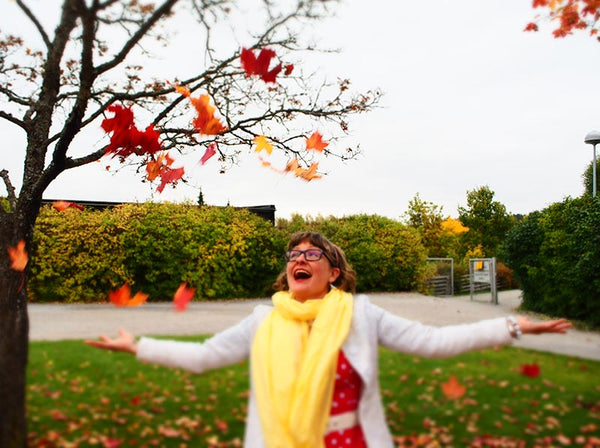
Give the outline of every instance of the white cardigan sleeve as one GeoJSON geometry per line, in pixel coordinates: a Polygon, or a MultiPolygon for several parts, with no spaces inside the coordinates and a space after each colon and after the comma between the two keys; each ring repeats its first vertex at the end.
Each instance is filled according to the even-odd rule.
{"type": "Polygon", "coordinates": [[[160,340],[143,337],[138,344],[137,357],[138,361],[160,364],[168,367],[184,369],[196,373],[229,365],[248,359],[250,351],[254,333],[261,320],[269,312],[269,307],[258,306],[253,313],[236,325],[213,336],[202,343],[165,340],[160,340]]]}
{"type": "Polygon", "coordinates": [[[429,326],[394,315],[372,304],[371,312],[376,313],[378,338],[381,345],[390,349],[405,353],[413,354],[424,357],[435,358],[451,357],[468,351],[510,344],[513,340],[508,330],[505,318],[489,319],[467,324],[438,327],[429,326]]]}

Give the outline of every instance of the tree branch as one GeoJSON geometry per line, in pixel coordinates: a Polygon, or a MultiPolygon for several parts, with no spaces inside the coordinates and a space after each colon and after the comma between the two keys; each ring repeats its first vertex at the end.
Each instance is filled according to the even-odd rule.
{"type": "Polygon", "coordinates": [[[0,110],[0,118],[3,118],[17,125],[22,128],[22,129],[27,130],[27,126],[25,122],[2,110],[0,110]]]}
{"type": "Polygon", "coordinates": [[[168,14],[173,6],[179,0],[167,0],[162,6],[155,10],[151,17],[144,23],[140,27],[134,34],[125,44],[119,53],[111,60],[97,67],[96,72],[97,75],[101,74],[119,65],[126,57],[131,50],[146,34],[163,16],[168,14]]]}
{"type": "Polygon", "coordinates": [[[11,210],[15,210],[17,201],[15,190],[10,180],[8,170],[4,169],[0,171],[0,176],[3,180],[7,190],[7,195],[11,209],[11,210]]]}
{"type": "Polygon", "coordinates": [[[17,4],[26,15],[33,23],[37,29],[41,36],[47,49],[50,50],[52,44],[47,34],[40,23],[35,15],[31,11],[28,6],[24,4],[22,0],[16,0],[17,4]]]}

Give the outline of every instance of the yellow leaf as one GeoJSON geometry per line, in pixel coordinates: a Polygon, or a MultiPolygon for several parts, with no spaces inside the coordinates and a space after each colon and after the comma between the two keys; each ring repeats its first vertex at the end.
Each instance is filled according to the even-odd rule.
{"type": "Polygon", "coordinates": [[[273,146],[269,143],[264,135],[259,135],[253,139],[253,143],[254,142],[256,146],[254,150],[255,152],[259,152],[263,150],[264,150],[269,154],[271,154],[273,150],[273,146]]]}

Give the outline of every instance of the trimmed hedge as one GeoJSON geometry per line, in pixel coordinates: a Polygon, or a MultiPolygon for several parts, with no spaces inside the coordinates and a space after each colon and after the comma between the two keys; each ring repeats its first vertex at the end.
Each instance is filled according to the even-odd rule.
{"type": "Polygon", "coordinates": [[[504,248],[507,264],[511,267],[523,290],[523,308],[552,315],[562,316],[587,322],[594,326],[600,326],[600,199],[587,196],[574,199],[569,198],[560,203],[556,203],[541,211],[530,214],[508,233],[504,248]]]}
{"type": "Polygon", "coordinates": [[[413,290],[420,284],[425,268],[426,254],[417,232],[396,221],[383,217],[362,215],[339,218],[303,218],[296,216],[291,221],[279,220],[277,226],[245,210],[164,203],[145,203],[124,205],[100,211],[68,209],[59,213],[50,206],[43,207],[37,221],[34,236],[34,248],[28,290],[30,300],[40,302],[102,302],[107,300],[107,292],[128,282],[134,292],[140,290],[149,294],[148,301],[169,301],[181,282],[187,282],[197,289],[196,300],[262,297],[272,294],[271,286],[285,263],[282,255],[290,235],[294,231],[312,229],[322,232],[343,248],[358,274],[358,290],[363,291],[390,291],[413,290]]]}
{"type": "Polygon", "coordinates": [[[141,290],[149,294],[149,302],[170,300],[180,283],[185,281],[197,288],[196,299],[257,297],[266,295],[273,280],[283,265],[280,245],[269,222],[244,210],[190,205],[149,203],[145,204],[124,205],[101,211],[79,211],[70,209],[60,213],[49,207],[43,208],[37,221],[34,239],[36,249],[28,289],[30,299],[34,301],[89,302],[106,300],[107,291],[128,282],[134,291],[141,290]]]}

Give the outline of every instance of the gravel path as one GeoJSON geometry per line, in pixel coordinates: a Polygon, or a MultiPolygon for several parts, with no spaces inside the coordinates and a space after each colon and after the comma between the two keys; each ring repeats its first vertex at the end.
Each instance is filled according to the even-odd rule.
{"type": "MultiPolygon", "coordinates": [[[[120,327],[139,335],[179,335],[206,334],[218,332],[240,321],[259,303],[270,303],[268,299],[204,302],[193,302],[185,312],[175,312],[171,303],[149,303],[137,308],[117,308],[110,304],[85,305],[81,304],[29,304],[30,340],[50,340],[95,338],[100,334],[115,335],[120,327]]],[[[441,298],[412,293],[369,294],[372,302],[400,316],[434,326],[465,323],[483,319],[516,314],[521,301],[519,290],[499,292],[499,305],[491,305],[489,293],[477,295],[473,301],[468,296],[441,298]]],[[[600,333],[570,330],[567,335],[526,336],[514,344],[518,346],[590,359],[600,360],[600,333]]]]}

